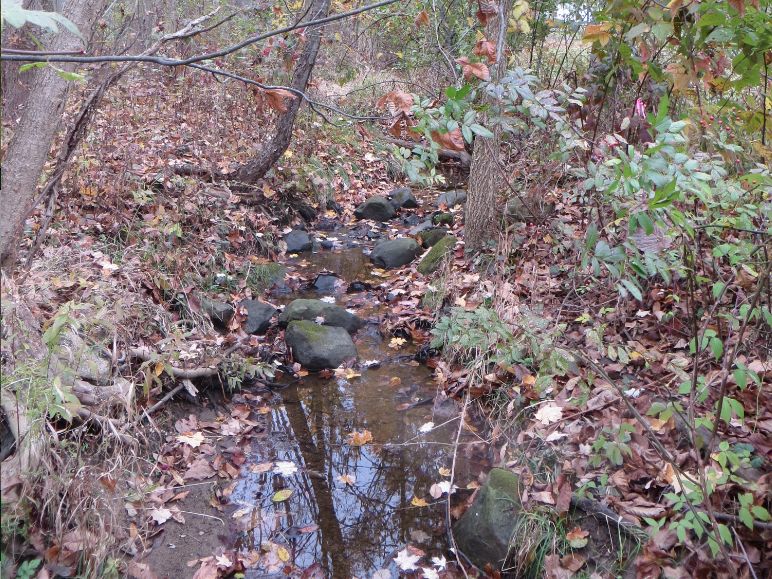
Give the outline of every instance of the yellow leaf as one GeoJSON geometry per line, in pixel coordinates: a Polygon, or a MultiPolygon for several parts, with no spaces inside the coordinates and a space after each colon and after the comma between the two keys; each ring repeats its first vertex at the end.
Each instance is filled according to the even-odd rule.
{"type": "Polygon", "coordinates": [[[343,474],[338,477],[338,480],[343,483],[350,486],[353,486],[356,481],[356,479],[354,475],[348,474],[343,474]]]}
{"type": "Polygon", "coordinates": [[[393,337],[389,343],[389,347],[393,349],[398,349],[406,343],[406,340],[402,338],[397,337],[393,337]]]}
{"type": "Polygon", "coordinates": [[[416,507],[427,507],[429,503],[425,500],[421,498],[417,497],[413,497],[410,504],[416,507]]]}
{"type": "Polygon", "coordinates": [[[278,546],[276,550],[276,553],[278,557],[282,562],[286,562],[290,560],[290,554],[288,550],[284,547],[282,546],[278,546]]]}
{"type": "Polygon", "coordinates": [[[605,22],[600,24],[590,24],[586,26],[585,33],[582,39],[586,43],[591,44],[597,41],[601,46],[605,46],[610,41],[611,37],[610,33],[611,27],[611,22],[605,22]]]}
{"type": "Polygon", "coordinates": [[[442,476],[450,476],[451,472],[450,469],[449,469],[445,467],[441,467],[437,470],[439,470],[439,474],[442,476]]]}
{"type": "Polygon", "coordinates": [[[285,501],[293,494],[293,489],[281,489],[274,494],[272,498],[273,502],[277,503],[285,501]]]}
{"type": "Polygon", "coordinates": [[[153,372],[156,377],[160,376],[163,372],[165,367],[163,362],[159,361],[155,365],[153,372]]]}

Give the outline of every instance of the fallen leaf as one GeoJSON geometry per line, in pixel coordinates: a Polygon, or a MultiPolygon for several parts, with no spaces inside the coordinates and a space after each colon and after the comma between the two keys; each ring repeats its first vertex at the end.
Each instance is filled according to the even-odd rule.
{"type": "Polygon", "coordinates": [[[393,349],[398,349],[403,346],[406,342],[407,341],[403,338],[395,337],[390,340],[389,347],[393,349]]]}
{"type": "Polygon", "coordinates": [[[272,501],[276,503],[283,502],[290,498],[293,493],[293,489],[282,489],[273,494],[272,501]]]}
{"type": "Polygon", "coordinates": [[[152,510],[151,509],[150,514],[151,518],[159,525],[164,523],[172,517],[172,514],[170,510],[165,508],[156,508],[152,510]]]}
{"type": "Polygon", "coordinates": [[[282,475],[283,476],[289,476],[294,474],[298,471],[298,467],[294,462],[288,461],[279,461],[274,464],[273,473],[282,475]]]}
{"type": "Polygon", "coordinates": [[[338,477],[339,481],[347,485],[352,486],[354,485],[356,481],[356,477],[354,475],[348,474],[343,474],[338,477]]]}
{"type": "Polygon", "coordinates": [[[364,430],[360,432],[356,431],[349,434],[349,439],[348,443],[352,446],[362,446],[372,441],[373,439],[372,433],[368,430],[364,430]]]}
{"type": "Polygon", "coordinates": [[[562,419],[562,415],[563,409],[557,405],[551,404],[546,404],[541,406],[533,417],[544,425],[549,425],[562,419]]]}
{"type": "Polygon", "coordinates": [[[207,479],[215,475],[215,471],[211,466],[209,462],[206,458],[199,458],[191,463],[185,473],[183,478],[186,480],[191,480],[195,481],[207,479]]]}
{"type": "Polygon", "coordinates": [[[203,433],[199,432],[194,433],[190,433],[184,434],[177,436],[177,440],[182,443],[187,444],[193,448],[197,448],[199,446],[203,443],[204,439],[203,433]]]}
{"type": "Polygon", "coordinates": [[[411,505],[417,507],[424,507],[428,506],[428,502],[425,500],[421,498],[417,497],[413,497],[411,501],[411,505]]]}
{"type": "Polygon", "coordinates": [[[420,433],[426,433],[430,432],[434,429],[434,425],[435,426],[433,422],[427,422],[420,427],[418,431],[420,433]]]}
{"type": "Polygon", "coordinates": [[[404,571],[408,571],[415,570],[418,568],[416,564],[420,559],[420,556],[415,555],[409,552],[408,549],[402,549],[394,559],[400,569],[404,571]]]}
{"type": "Polygon", "coordinates": [[[584,547],[588,544],[588,540],[589,532],[584,530],[580,527],[576,527],[570,531],[566,534],[566,538],[569,542],[570,546],[575,549],[579,549],[584,547]]]}

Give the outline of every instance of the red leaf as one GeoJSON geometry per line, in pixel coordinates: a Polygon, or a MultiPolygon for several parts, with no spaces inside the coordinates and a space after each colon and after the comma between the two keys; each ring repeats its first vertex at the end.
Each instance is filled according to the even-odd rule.
{"type": "Polygon", "coordinates": [[[469,80],[473,77],[486,81],[490,79],[490,74],[487,65],[481,62],[475,63],[471,63],[466,57],[455,59],[462,67],[463,76],[465,80],[469,80]]]}
{"type": "Polygon", "coordinates": [[[287,99],[294,99],[298,96],[285,89],[266,89],[264,92],[269,106],[273,109],[281,113],[287,112],[288,108],[287,99]]]}
{"type": "Polygon", "coordinates": [[[431,138],[443,148],[457,151],[461,151],[465,150],[464,140],[460,128],[446,133],[440,133],[434,130],[431,134],[431,138]]]}
{"type": "Polygon", "coordinates": [[[484,38],[478,41],[474,49],[474,53],[475,55],[487,58],[489,63],[494,63],[496,59],[496,48],[494,43],[484,38]]]}
{"type": "Polygon", "coordinates": [[[379,99],[376,104],[378,108],[385,109],[389,111],[392,115],[396,115],[400,113],[408,114],[413,104],[413,96],[400,90],[396,90],[388,93],[379,99]]]}
{"type": "Polygon", "coordinates": [[[414,21],[417,27],[428,25],[430,21],[429,16],[426,10],[422,10],[416,17],[414,21]]]}

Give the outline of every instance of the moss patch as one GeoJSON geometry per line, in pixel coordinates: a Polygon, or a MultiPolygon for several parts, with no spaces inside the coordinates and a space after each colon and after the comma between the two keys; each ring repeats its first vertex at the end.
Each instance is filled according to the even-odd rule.
{"type": "Polygon", "coordinates": [[[276,282],[284,278],[285,272],[285,267],[278,263],[259,264],[250,268],[246,280],[248,286],[254,292],[261,293],[276,282]]]}
{"type": "Polygon", "coordinates": [[[443,238],[435,244],[432,248],[423,258],[417,268],[420,273],[426,275],[432,273],[438,269],[446,256],[450,254],[456,243],[456,238],[450,235],[443,238]]]}

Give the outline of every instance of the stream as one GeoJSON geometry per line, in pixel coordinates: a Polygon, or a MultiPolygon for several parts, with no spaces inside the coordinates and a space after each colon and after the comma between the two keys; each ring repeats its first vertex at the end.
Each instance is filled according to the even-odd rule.
{"type": "MultiPolygon", "coordinates": [[[[266,554],[254,568],[247,570],[246,577],[283,577],[290,569],[305,570],[304,577],[395,577],[400,573],[393,559],[407,544],[425,551],[427,563],[432,556],[450,557],[446,521],[446,495],[434,500],[429,492],[433,484],[448,480],[453,463],[459,411],[455,403],[431,404],[437,393],[430,369],[410,359],[410,349],[390,350],[374,321],[385,306],[369,293],[344,294],[345,285],[357,280],[377,284],[381,281],[367,278],[372,267],[360,248],[353,247],[337,251],[322,251],[294,259],[288,265],[299,268],[305,278],[319,271],[335,272],[343,281],[327,291],[305,290],[275,300],[286,303],[295,298],[333,296],[344,308],[357,304],[357,314],[372,321],[355,336],[360,361],[387,361],[379,366],[357,368],[359,376],[324,378],[312,373],[295,384],[272,394],[268,436],[255,445],[229,501],[236,508],[252,508],[249,530],[239,534],[236,547],[243,550],[262,550],[266,554]],[[372,434],[372,441],[359,447],[349,443],[351,432],[372,434]],[[274,494],[284,488],[293,491],[289,499],[275,503],[274,494]],[[277,462],[287,463],[286,472],[275,472],[277,462]],[[413,497],[427,501],[428,506],[414,506],[413,497]],[[420,431],[429,421],[437,425],[429,432],[420,431]],[[425,403],[401,410],[422,399],[425,403]]],[[[474,480],[482,467],[459,452],[455,460],[454,482],[461,487],[474,480]]]]}

